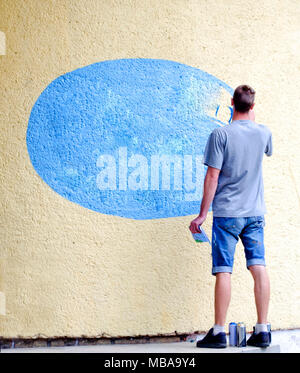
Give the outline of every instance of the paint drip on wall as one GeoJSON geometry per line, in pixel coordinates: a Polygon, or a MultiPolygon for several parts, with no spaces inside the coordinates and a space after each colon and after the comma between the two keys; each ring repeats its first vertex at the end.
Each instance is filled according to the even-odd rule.
{"type": "Polygon", "coordinates": [[[233,90],[226,83],[199,69],[169,60],[149,59],[121,59],[99,62],[62,75],[49,84],[39,97],[32,109],[29,120],[26,139],[28,152],[33,166],[40,177],[56,192],[63,197],[84,207],[101,213],[134,219],[152,219],[191,215],[199,212],[206,166],[202,162],[204,149],[208,136],[216,127],[226,125],[231,122],[232,111],[229,105],[233,90]]]}

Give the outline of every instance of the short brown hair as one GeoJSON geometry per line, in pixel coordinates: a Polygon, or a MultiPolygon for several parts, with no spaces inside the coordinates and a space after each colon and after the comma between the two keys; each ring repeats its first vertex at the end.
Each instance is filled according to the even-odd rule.
{"type": "Polygon", "coordinates": [[[235,89],[233,97],[234,106],[236,111],[244,113],[249,111],[254,102],[255,94],[255,90],[248,85],[240,85],[235,89]]]}

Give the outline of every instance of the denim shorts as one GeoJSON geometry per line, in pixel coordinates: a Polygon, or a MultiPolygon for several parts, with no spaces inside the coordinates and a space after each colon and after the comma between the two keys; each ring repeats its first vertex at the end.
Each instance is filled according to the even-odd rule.
{"type": "Polygon", "coordinates": [[[235,249],[237,243],[240,237],[243,244],[246,259],[246,263],[248,270],[251,265],[265,265],[264,231],[265,221],[264,216],[253,216],[249,217],[213,217],[212,238],[212,274],[215,275],[221,272],[227,272],[232,273],[235,249]]]}

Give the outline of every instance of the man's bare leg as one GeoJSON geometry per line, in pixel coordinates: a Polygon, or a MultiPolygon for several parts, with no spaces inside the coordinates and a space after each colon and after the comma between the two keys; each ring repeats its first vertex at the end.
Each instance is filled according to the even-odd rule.
{"type": "Polygon", "coordinates": [[[216,273],[215,294],[215,324],[222,326],[226,325],[225,324],[227,311],[229,306],[231,295],[231,273],[216,273]]]}
{"type": "Polygon", "coordinates": [[[226,316],[230,300],[231,294],[231,273],[216,273],[215,294],[215,325],[209,331],[205,337],[201,340],[197,342],[196,346],[203,348],[226,348],[227,344],[225,330],[225,324],[226,316]]]}
{"type": "Polygon", "coordinates": [[[254,289],[255,301],[257,313],[257,322],[255,326],[254,331],[248,340],[247,345],[259,347],[268,347],[271,342],[271,334],[268,330],[267,323],[267,318],[270,295],[270,287],[269,278],[265,266],[261,265],[255,265],[248,267],[253,277],[254,281],[254,289]]]}
{"type": "Polygon", "coordinates": [[[257,324],[267,324],[267,317],[269,304],[270,294],[270,284],[268,275],[265,266],[259,265],[255,265],[248,267],[253,277],[254,281],[254,289],[255,301],[257,313],[257,324]]]}

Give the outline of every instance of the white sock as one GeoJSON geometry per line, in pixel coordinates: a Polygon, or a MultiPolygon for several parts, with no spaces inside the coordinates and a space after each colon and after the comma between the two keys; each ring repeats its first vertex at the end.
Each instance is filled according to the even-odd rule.
{"type": "Polygon", "coordinates": [[[214,324],[213,329],[213,335],[216,335],[221,332],[225,332],[225,326],[217,325],[219,324],[214,324]]]}
{"type": "Polygon", "coordinates": [[[261,332],[268,332],[267,324],[260,324],[256,323],[255,328],[255,334],[257,334],[261,332]]]}

